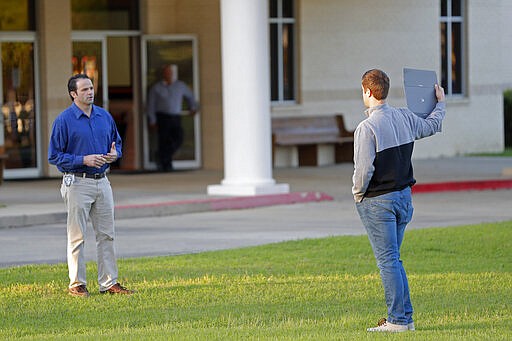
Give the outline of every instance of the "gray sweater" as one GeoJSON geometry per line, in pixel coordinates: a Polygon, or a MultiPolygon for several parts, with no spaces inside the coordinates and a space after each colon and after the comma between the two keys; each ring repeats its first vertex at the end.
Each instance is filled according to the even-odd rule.
{"type": "Polygon", "coordinates": [[[147,105],[147,113],[149,117],[149,123],[152,124],[156,123],[156,113],[159,112],[169,114],[180,115],[182,110],[182,102],[184,98],[188,105],[188,109],[193,111],[197,110],[198,105],[191,89],[182,81],[177,80],[170,84],[166,84],[163,80],[153,85],[149,91],[147,105]]]}
{"type": "Polygon", "coordinates": [[[359,124],[354,133],[354,168],[352,192],[356,202],[361,202],[364,197],[373,197],[387,193],[401,190],[415,183],[411,159],[415,140],[430,136],[441,131],[441,124],[445,114],[445,102],[439,102],[430,115],[423,119],[416,115],[407,108],[395,108],[385,104],[369,108],[365,113],[369,116],[359,124]]]}

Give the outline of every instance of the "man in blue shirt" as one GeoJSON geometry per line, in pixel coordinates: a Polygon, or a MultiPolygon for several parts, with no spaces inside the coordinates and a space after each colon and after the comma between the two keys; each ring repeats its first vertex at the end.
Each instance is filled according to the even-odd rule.
{"type": "Polygon", "coordinates": [[[148,95],[147,111],[150,128],[154,129],[158,128],[158,158],[157,162],[159,170],[164,171],[173,170],[173,156],[183,143],[184,139],[184,133],[181,120],[183,98],[187,102],[190,115],[195,115],[198,105],[194,97],[192,90],[182,81],[175,79],[175,75],[173,72],[174,65],[165,65],[162,69],[162,80],[152,86],[148,95]]]}
{"type": "Polygon", "coordinates": [[[86,266],[84,252],[84,247],[87,223],[90,218],[96,236],[98,271],[99,293],[124,294],[134,293],[117,283],[118,273],[114,248],[114,205],[112,189],[106,175],[109,165],[122,155],[122,142],[112,117],[106,110],[94,105],[94,88],[91,80],[86,74],[77,74],[68,80],[68,91],[73,103],[56,118],[53,125],[48,152],[48,160],[64,174],[61,186],[61,194],[67,207],[67,257],[70,282],[68,290],[71,296],[89,297],[89,293],[86,287],[86,266]]]}

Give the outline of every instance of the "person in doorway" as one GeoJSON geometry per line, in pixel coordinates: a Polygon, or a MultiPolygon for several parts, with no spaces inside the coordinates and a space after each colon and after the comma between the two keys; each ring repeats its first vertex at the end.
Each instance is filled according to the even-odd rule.
{"type": "Polygon", "coordinates": [[[380,320],[377,327],[366,329],[370,332],[401,332],[414,329],[413,311],[406,274],[400,258],[400,251],[406,227],[412,218],[413,210],[411,195],[411,188],[415,183],[411,158],[415,140],[430,136],[440,131],[445,114],[444,89],[436,84],[435,93],[438,102],[432,112],[424,119],[417,116],[407,108],[395,108],[389,105],[386,100],[390,84],[388,76],[382,70],[372,69],[362,75],[362,93],[364,105],[368,108],[365,112],[367,118],[357,126],[354,136],[354,167],[352,192],[355,200],[358,213],[365,228],[376,259],[383,285],[387,310],[387,317],[380,320]]]}
{"type": "Polygon", "coordinates": [[[173,170],[173,156],[182,145],[184,140],[184,133],[181,120],[182,112],[182,103],[184,99],[187,103],[190,116],[197,112],[198,105],[192,91],[184,82],[176,79],[176,65],[165,65],[162,69],[162,80],[153,85],[149,91],[147,105],[147,111],[150,129],[158,131],[158,152],[157,161],[158,169],[165,172],[173,170]]]}
{"type": "Polygon", "coordinates": [[[122,156],[122,142],[112,116],[105,110],[93,104],[94,100],[94,90],[92,80],[86,74],[77,74],[68,80],[68,92],[73,103],[56,118],[53,124],[49,145],[48,156],[49,163],[55,165],[63,174],[61,193],[67,209],[67,257],[70,282],[68,290],[71,296],[89,297],[89,293],[86,286],[86,265],[84,251],[84,245],[88,221],[90,218],[96,237],[99,293],[122,294],[132,294],[133,290],[129,290],[117,282],[118,272],[114,247],[114,203],[112,189],[106,175],[110,164],[122,156]]]}

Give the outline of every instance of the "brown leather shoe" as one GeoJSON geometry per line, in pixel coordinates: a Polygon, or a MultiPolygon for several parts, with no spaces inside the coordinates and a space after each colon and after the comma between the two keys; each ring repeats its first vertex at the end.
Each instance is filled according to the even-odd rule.
{"type": "Polygon", "coordinates": [[[89,293],[86,287],[86,285],[79,285],[81,286],[76,286],[68,289],[69,294],[76,297],[89,297],[90,294],[89,293]]]}
{"type": "Polygon", "coordinates": [[[130,295],[134,293],[134,291],[132,290],[130,290],[122,286],[118,283],[117,283],[105,291],[100,291],[101,294],[109,293],[112,294],[121,294],[130,295]]]}

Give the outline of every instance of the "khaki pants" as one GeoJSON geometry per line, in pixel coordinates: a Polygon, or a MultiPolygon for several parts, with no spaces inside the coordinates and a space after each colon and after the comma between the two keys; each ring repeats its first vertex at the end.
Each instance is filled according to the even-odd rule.
{"type": "Polygon", "coordinates": [[[70,282],[69,288],[86,284],[86,267],[84,251],[84,246],[88,220],[90,219],[95,233],[96,239],[98,271],[98,280],[100,291],[107,290],[117,282],[118,272],[115,255],[114,242],[114,204],[112,190],[109,180],[105,177],[97,180],[87,178],[75,177],[74,181],[70,186],[66,186],[63,181],[61,188],[61,193],[67,208],[67,258],[70,282]]]}

